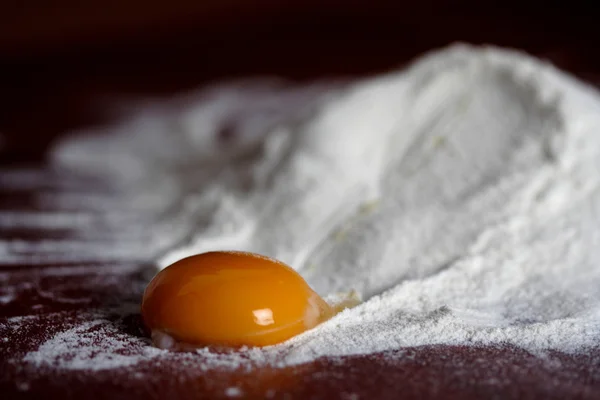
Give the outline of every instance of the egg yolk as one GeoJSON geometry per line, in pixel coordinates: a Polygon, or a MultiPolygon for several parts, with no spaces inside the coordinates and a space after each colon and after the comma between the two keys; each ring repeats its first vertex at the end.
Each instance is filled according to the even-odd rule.
{"type": "Polygon", "coordinates": [[[199,346],[212,345],[233,347],[244,346],[263,346],[277,344],[314,327],[332,316],[335,312],[321,297],[314,292],[297,272],[279,261],[255,254],[240,252],[210,252],[189,257],[174,263],[157,274],[145,290],[142,305],[143,320],[150,330],[167,334],[180,343],[199,346]]]}

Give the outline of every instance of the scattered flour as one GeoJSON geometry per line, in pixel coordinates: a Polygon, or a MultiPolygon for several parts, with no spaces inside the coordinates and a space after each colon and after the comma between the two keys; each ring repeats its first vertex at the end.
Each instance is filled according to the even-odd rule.
{"type": "Polygon", "coordinates": [[[135,364],[142,360],[147,360],[161,354],[161,350],[148,345],[147,341],[126,334],[116,329],[114,323],[103,319],[93,320],[77,324],[72,328],[55,335],[53,339],[41,345],[37,351],[29,353],[25,356],[24,361],[42,365],[47,364],[65,369],[81,369],[100,370],[126,366],[135,364]]]}
{"type": "MultiPolygon", "coordinates": [[[[134,260],[141,254],[163,266],[186,255],[211,250],[248,250],[278,258],[295,267],[322,296],[356,288],[366,302],[281,345],[263,349],[248,349],[233,355],[215,355],[204,349],[198,355],[209,364],[243,359],[287,365],[311,361],[318,357],[367,353],[431,344],[515,345],[532,351],[551,349],[574,352],[599,345],[600,336],[600,95],[592,88],[538,60],[513,51],[455,46],[425,56],[405,70],[354,84],[292,88],[277,82],[244,83],[210,88],[196,96],[168,103],[145,104],[112,130],[78,135],[61,144],[54,153],[56,165],[81,171],[100,171],[127,204],[139,206],[139,219],[147,235],[143,241],[120,244],[112,250],[122,259],[134,260]]],[[[122,333],[103,339],[102,332],[109,325],[92,322],[66,329],[26,357],[31,362],[56,364],[66,368],[110,368],[168,355],[122,333]],[[139,353],[117,354],[133,343],[139,353]]],[[[90,250],[83,243],[65,252],[99,255],[106,244],[90,250]]],[[[47,221],[58,226],[69,221],[60,215],[47,221]]]]}

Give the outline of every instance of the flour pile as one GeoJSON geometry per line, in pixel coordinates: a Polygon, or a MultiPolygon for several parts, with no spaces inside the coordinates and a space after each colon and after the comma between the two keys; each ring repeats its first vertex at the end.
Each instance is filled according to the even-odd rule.
{"type": "Polygon", "coordinates": [[[136,207],[149,235],[145,240],[113,249],[123,259],[133,260],[154,250],[149,260],[164,266],[184,256],[210,250],[245,250],[272,256],[294,266],[323,297],[355,288],[366,302],[283,344],[259,352],[285,365],[313,360],[317,357],[375,352],[429,344],[511,344],[531,350],[580,351],[600,344],[600,95],[592,88],[548,65],[518,52],[455,46],[423,57],[406,70],[353,84],[315,85],[296,89],[274,81],[245,82],[212,88],[168,104],[157,102],[128,111],[128,118],[112,130],[77,136],[60,145],[54,153],[56,163],[83,171],[99,171],[117,183],[123,199],[136,207]]]}

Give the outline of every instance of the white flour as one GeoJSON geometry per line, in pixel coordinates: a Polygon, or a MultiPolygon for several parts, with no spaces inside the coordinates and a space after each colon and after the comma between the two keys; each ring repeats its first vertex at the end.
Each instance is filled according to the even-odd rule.
{"type": "MultiPolygon", "coordinates": [[[[249,357],[288,365],[326,356],[366,353],[431,344],[510,344],[534,351],[546,349],[574,352],[599,345],[600,334],[600,95],[592,88],[539,61],[516,52],[458,46],[425,56],[406,70],[354,84],[291,89],[275,82],[244,83],[209,89],[197,95],[170,103],[144,104],[112,131],[77,137],[62,144],[55,152],[56,165],[102,171],[145,226],[144,240],[116,243],[110,253],[122,260],[136,260],[144,255],[164,266],[184,256],[210,250],[248,250],[278,258],[296,268],[318,292],[324,296],[354,288],[362,293],[365,303],[282,345],[262,350],[249,350],[249,357]],[[220,146],[216,135],[236,129],[241,138],[234,146],[220,146]]],[[[58,335],[27,356],[30,361],[56,363],[78,328],[58,335]]],[[[104,248],[65,247],[66,255],[97,258],[104,248]]],[[[112,349],[98,337],[88,342],[102,353],[112,349]]],[[[64,368],[80,368],[85,349],[71,364],[63,363],[64,368]]],[[[103,356],[109,368],[125,360],[103,356]]],[[[127,224],[114,217],[114,231],[127,224]]],[[[47,220],[51,224],[63,224],[66,217],[47,220]]],[[[152,357],[166,356],[163,351],[152,350],[152,357]]],[[[64,253],[48,251],[55,261],[64,253]]],[[[78,345],[88,346],[84,336],[78,345]]]]}

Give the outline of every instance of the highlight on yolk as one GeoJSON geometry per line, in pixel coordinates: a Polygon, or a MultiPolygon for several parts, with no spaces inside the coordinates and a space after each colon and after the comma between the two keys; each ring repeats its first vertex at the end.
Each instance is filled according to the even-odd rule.
{"type": "Polygon", "coordinates": [[[255,254],[240,252],[210,252],[189,257],[176,262],[158,273],[145,290],[142,305],[142,314],[145,324],[153,333],[154,343],[163,348],[157,341],[157,336],[166,335],[179,343],[194,346],[210,345],[236,347],[241,346],[264,346],[280,343],[317,325],[333,316],[336,311],[314,292],[297,272],[279,261],[255,254]]]}

